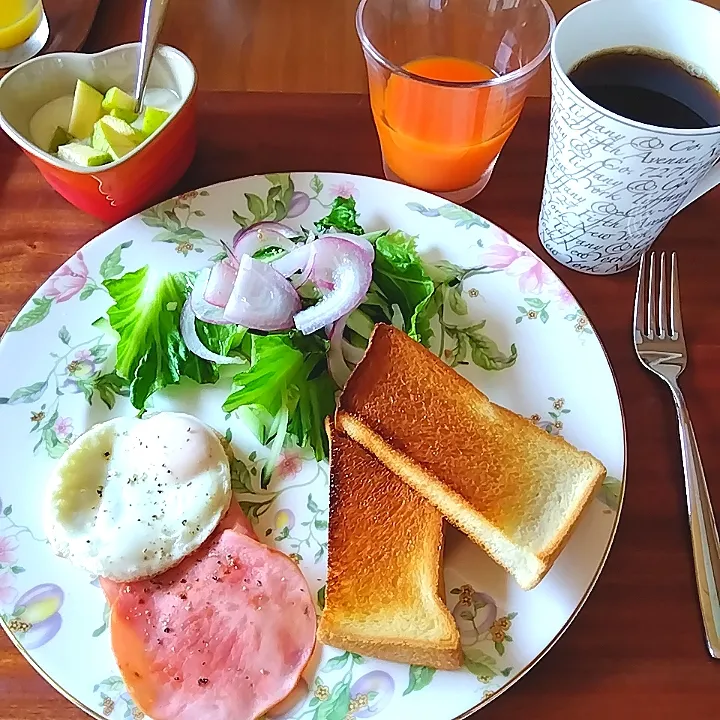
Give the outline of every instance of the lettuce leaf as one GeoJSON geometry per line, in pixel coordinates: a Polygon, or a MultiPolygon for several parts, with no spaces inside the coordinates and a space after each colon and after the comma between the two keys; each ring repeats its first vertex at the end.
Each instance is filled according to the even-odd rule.
{"type": "Polygon", "coordinates": [[[195,324],[198,336],[204,345],[213,352],[226,356],[239,354],[249,357],[250,347],[250,342],[247,328],[236,325],[227,325],[211,324],[196,320],[195,324]]]}
{"type": "Polygon", "coordinates": [[[324,418],[335,410],[335,385],[328,374],[326,357],[328,342],[317,335],[305,336],[295,330],[290,332],[265,335],[251,335],[250,367],[236,374],[233,380],[234,389],[223,405],[224,412],[231,412],[243,406],[252,406],[262,408],[274,419],[286,412],[288,418],[287,431],[295,436],[299,447],[311,447],[317,460],[326,459],[328,455],[328,443],[324,427],[324,418]]]}
{"type": "Polygon", "coordinates": [[[177,384],[183,376],[200,383],[215,383],[219,372],[214,364],[199,358],[189,351],[182,338],[179,328],[180,313],[189,292],[191,278],[184,273],[160,274],[146,266],[136,271],[128,273],[117,279],[108,279],[103,283],[114,302],[107,312],[110,326],[118,334],[116,373],[129,383],[131,403],[139,410],[144,410],[148,399],[153,393],[169,385],[177,384]]]}
{"type": "Polygon", "coordinates": [[[357,222],[357,214],[355,200],[351,197],[346,197],[339,196],[334,200],[329,213],[327,216],[316,222],[316,230],[321,233],[333,230],[358,235],[364,235],[364,230],[357,222]]]}
{"type": "Polygon", "coordinates": [[[438,305],[433,299],[435,284],[429,276],[417,251],[414,238],[401,231],[396,231],[380,236],[375,242],[375,260],[373,264],[373,281],[390,305],[397,305],[404,319],[405,331],[414,339],[428,347],[433,336],[430,326],[430,319],[437,313],[438,305]]]}

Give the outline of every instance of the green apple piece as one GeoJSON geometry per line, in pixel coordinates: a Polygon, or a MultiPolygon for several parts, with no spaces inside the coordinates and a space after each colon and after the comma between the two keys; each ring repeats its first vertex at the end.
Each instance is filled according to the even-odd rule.
{"type": "Polygon", "coordinates": [[[59,146],[57,152],[59,157],[67,162],[86,167],[96,167],[111,162],[111,155],[105,152],[99,151],[92,147],[78,142],[73,142],[59,146]]]}
{"type": "Polygon", "coordinates": [[[111,115],[104,115],[98,122],[102,123],[110,127],[117,133],[126,137],[132,141],[137,145],[144,141],[145,137],[143,133],[137,129],[133,127],[126,121],[118,117],[111,115]]]}
{"type": "Polygon", "coordinates": [[[132,123],[138,118],[138,114],[131,110],[115,108],[109,111],[110,116],[118,118],[128,123],[132,123]]]}
{"type": "Polygon", "coordinates": [[[48,151],[51,153],[57,153],[60,146],[72,143],[74,139],[64,128],[58,126],[55,131],[50,142],[48,151]]]}
{"type": "Polygon", "coordinates": [[[108,153],[114,160],[118,160],[136,148],[138,143],[127,136],[118,132],[110,125],[104,121],[105,117],[96,123],[92,138],[92,146],[96,151],[108,153]]]}
{"type": "Polygon", "coordinates": [[[135,99],[118,87],[114,86],[107,91],[102,102],[103,109],[110,113],[113,110],[121,110],[134,111],[135,107],[135,99]]]}
{"type": "Polygon", "coordinates": [[[156,107],[147,107],[145,110],[143,120],[142,131],[145,136],[149,136],[158,130],[170,115],[170,112],[156,107]]]}
{"type": "Polygon", "coordinates": [[[102,108],[103,95],[94,88],[82,80],[77,80],[68,131],[73,137],[81,139],[87,138],[92,134],[94,124],[103,115],[102,108]]]}

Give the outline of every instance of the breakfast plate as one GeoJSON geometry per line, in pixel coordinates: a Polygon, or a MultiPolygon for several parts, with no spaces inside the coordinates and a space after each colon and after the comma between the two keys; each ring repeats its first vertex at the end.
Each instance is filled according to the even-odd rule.
{"type": "MultiPolygon", "coordinates": [[[[432,350],[494,400],[600,459],[608,470],[606,479],[549,573],[532,591],[524,591],[479,548],[452,528],[447,530],[444,566],[446,602],[458,625],[465,657],[462,670],[442,671],[381,661],[328,647],[318,647],[291,706],[272,716],[295,720],[339,720],[408,717],[454,720],[466,717],[508,688],[534,666],[569,626],[597,580],[615,535],[624,493],[625,447],[623,416],[615,381],[601,344],[581,307],[544,262],[507,233],[470,211],[417,190],[372,178],[326,173],[291,173],[244,178],[185,193],[120,223],[86,245],[45,282],[12,323],[0,344],[0,447],[5,461],[0,480],[0,620],[18,649],[54,687],[94,718],[143,718],[125,687],[111,650],[107,605],[97,579],[52,554],[44,534],[41,509],[45,479],[78,435],[106,419],[138,415],[116,367],[115,341],[101,321],[112,304],[107,282],[146,266],[163,273],[198,271],[222,255],[236,233],[254,222],[271,221],[306,230],[328,214],[338,196],[355,200],[358,221],[366,231],[400,229],[415,238],[422,260],[434,269],[443,293],[433,325],[432,350]]],[[[150,396],[151,410],[175,410],[195,415],[227,438],[236,458],[233,488],[259,539],[291,557],[303,571],[319,612],[325,603],[329,469],[309,451],[283,447],[269,476],[262,468],[277,447],[261,443],[236,413],[223,411],[233,372],[222,368],[218,382],[200,385],[185,379],[150,396]]]]}

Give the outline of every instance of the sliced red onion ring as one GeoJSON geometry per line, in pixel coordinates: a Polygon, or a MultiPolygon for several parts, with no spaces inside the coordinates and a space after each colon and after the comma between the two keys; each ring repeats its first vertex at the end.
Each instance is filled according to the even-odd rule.
{"type": "Polygon", "coordinates": [[[298,246],[286,255],[270,263],[272,267],[289,280],[294,287],[297,288],[304,284],[308,279],[312,270],[314,262],[314,243],[310,242],[303,245],[298,246]]]}
{"type": "Polygon", "coordinates": [[[220,308],[224,308],[228,301],[238,272],[238,265],[234,258],[230,257],[226,257],[221,261],[215,263],[210,271],[209,275],[203,295],[204,299],[212,305],[220,308]]]}
{"type": "Polygon", "coordinates": [[[192,301],[189,297],[185,303],[181,312],[180,321],[180,332],[187,347],[192,353],[201,358],[219,364],[245,364],[248,362],[244,358],[237,356],[225,356],[213,352],[206,347],[199,338],[195,324],[196,315],[192,306],[192,301]]]}
{"type": "Polygon", "coordinates": [[[352,344],[343,338],[342,343],[342,347],[343,355],[346,361],[354,365],[358,364],[364,356],[365,350],[352,344]]]}
{"type": "Polygon", "coordinates": [[[254,259],[248,255],[243,255],[240,260],[239,271],[224,313],[224,320],[229,323],[235,323],[251,329],[271,331],[291,328],[293,324],[293,316],[300,310],[301,304],[298,294],[289,282],[269,264],[254,259]]]}
{"type": "Polygon", "coordinates": [[[351,373],[351,370],[347,363],[343,353],[343,334],[347,320],[347,314],[337,320],[328,335],[330,342],[327,360],[329,373],[337,385],[340,389],[344,388],[351,373]]]}
{"type": "MultiPolygon", "coordinates": [[[[212,268],[205,268],[198,274],[191,294],[189,299],[191,303],[192,310],[196,317],[202,321],[213,324],[230,324],[224,318],[224,307],[219,307],[208,302],[205,298],[207,288],[212,271],[212,268]]],[[[229,289],[232,290],[232,284],[229,289]]]]}
{"type": "Polygon", "coordinates": [[[236,257],[246,254],[252,256],[260,249],[269,246],[278,246],[290,252],[295,246],[293,239],[298,237],[298,232],[287,226],[274,222],[259,222],[237,232],[233,239],[232,248],[236,257]]]}
{"type": "Polygon", "coordinates": [[[374,261],[375,253],[375,249],[371,242],[364,236],[360,236],[349,233],[333,233],[324,237],[334,237],[346,240],[355,244],[360,248],[368,255],[370,262],[374,261]]]}
{"type": "Polygon", "coordinates": [[[322,236],[314,242],[314,258],[313,276],[320,267],[323,278],[331,282],[333,287],[319,303],[299,312],[295,317],[295,326],[304,334],[309,334],[325,326],[330,325],[359,306],[367,293],[372,277],[372,265],[367,256],[355,243],[336,237],[322,236]]]}

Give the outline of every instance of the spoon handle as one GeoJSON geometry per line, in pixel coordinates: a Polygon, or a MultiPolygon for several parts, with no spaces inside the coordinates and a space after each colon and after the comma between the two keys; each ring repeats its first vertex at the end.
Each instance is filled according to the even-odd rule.
{"type": "Polygon", "coordinates": [[[140,113],[151,63],[157,42],[163,23],[169,0],[146,0],[144,10],[139,66],[135,90],[136,112],[140,113]]]}

